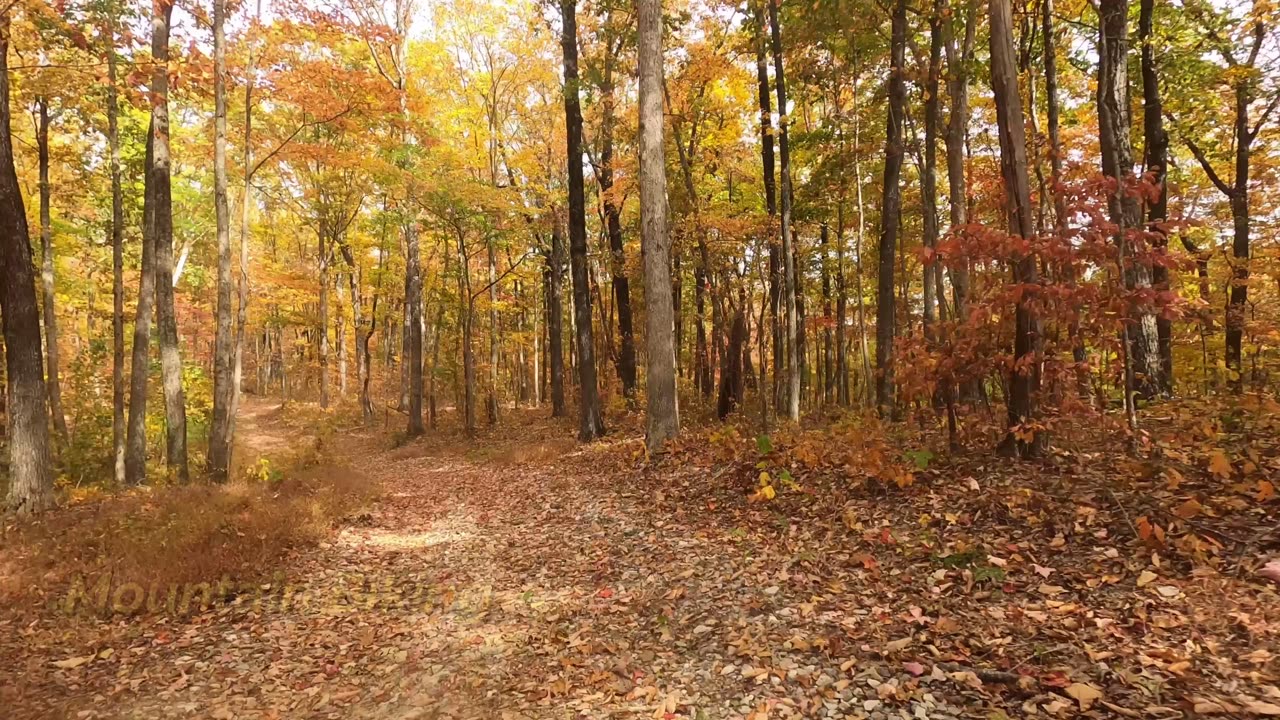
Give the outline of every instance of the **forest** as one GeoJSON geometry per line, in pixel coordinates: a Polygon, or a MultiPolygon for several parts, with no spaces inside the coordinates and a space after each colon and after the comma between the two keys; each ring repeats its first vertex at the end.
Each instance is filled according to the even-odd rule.
{"type": "Polygon", "coordinates": [[[1263,0],[0,0],[0,448],[0,664],[11,668],[0,702],[13,717],[731,718],[1192,717],[1280,716],[1280,7],[1263,0]]]}

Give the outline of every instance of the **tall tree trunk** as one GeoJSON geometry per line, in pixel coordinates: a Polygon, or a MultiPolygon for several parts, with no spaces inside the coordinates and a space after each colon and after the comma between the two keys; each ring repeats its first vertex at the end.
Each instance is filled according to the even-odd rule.
{"type": "Polygon", "coordinates": [[[132,485],[142,484],[146,479],[147,441],[146,434],[146,411],[150,366],[150,336],[154,313],[156,275],[155,270],[156,243],[155,238],[155,197],[153,176],[150,169],[153,164],[154,118],[149,126],[145,152],[143,230],[142,234],[143,246],[141,256],[138,297],[136,302],[131,361],[128,416],[126,440],[126,482],[132,485]]]}
{"type": "MultiPolygon", "coordinates": [[[[946,147],[948,187],[951,232],[958,232],[967,222],[968,192],[965,171],[965,135],[969,120],[968,101],[969,74],[966,63],[972,54],[976,33],[976,12],[973,0],[965,0],[964,34],[962,42],[957,42],[953,29],[954,23],[949,20],[943,28],[946,32],[945,45],[948,69],[948,92],[950,107],[945,143],[946,147]]],[[[951,269],[954,315],[962,321],[967,317],[966,307],[969,290],[969,276],[967,263],[951,269]]]]}
{"type": "MultiPolygon", "coordinates": [[[[1011,234],[1030,239],[1034,232],[1023,114],[1016,65],[1009,0],[990,0],[990,26],[991,78],[995,97],[1002,173],[1006,197],[1005,207],[1011,234]]],[[[1015,457],[1034,457],[1043,448],[1045,435],[1038,428],[1028,427],[1035,421],[1037,397],[1040,383],[1040,340],[1039,325],[1032,308],[1033,294],[1025,291],[1018,299],[1015,314],[1014,365],[1009,379],[1008,416],[1008,431],[1001,445],[1001,452],[1015,457]]],[[[1038,282],[1036,257],[1029,252],[1014,261],[1014,282],[1031,288],[1038,282]]]]}
{"type": "Polygon", "coordinates": [[[640,207],[646,306],[647,382],[646,445],[651,454],[660,452],[664,443],[679,432],[679,416],[675,358],[674,313],[671,294],[663,290],[671,286],[670,261],[671,242],[668,229],[668,204],[664,154],[663,73],[661,0],[637,0],[639,103],[640,207]]]}
{"type": "Polygon", "coordinates": [[[564,96],[566,119],[569,211],[568,220],[574,307],[574,319],[580,388],[579,438],[585,442],[603,436],[605,431],[598,390],[592,324],[591,291],[589,285],[586,238],[584,173],[582,165],[582,119],[579,96],[578,55],[576,16],[576,0],[561,0],[562,22],[562,48],[564,64],[564,96]]]}
{"type": "Polygon", "coordinates": [[[172,193],[171,185],[170,126],[168,100],[168,71],[170,24],[173,6],[171,0],[153,0],[152,54],[156,63],[151,88],[153,128],[152,164],[154,209],[157,320],[165,401],[166,437],[166,461],[170,474],[181,484],[189,479],[187,455],[187,431],[181,360],[174,297],[172,193]]]}
{"type": "MultiPolygon", "coordinates": [[[[1129,261],[1124,270],[1124,284],[1129,291],[1151,287],[1151,265],[1135,255],[1143,244],[1132,239],[1140,236],[1142,221],[1140,201],[1128,186],[1133,170],[1133,151],[1130,136],[1130,112],[1127,64],[1128,58],[1128,0],[1101,0],[1099,6],[1099,58],[1097,102],[1103,173],[1118,185],[1109,202],[1112,221],[1121,228],[1116,241],[1122,244],[1121,253],[1129,261]]],[[[1148,308],[1131,308],[1134,317],[1128,320],[1129,352],[1137,379],[1135,391],[1146,399],[1159,393],[1160,369],[1157,328],[1154,316],[1148,308]]]]}
{"type": "Polygon", "coordinates": [[[218,259],[217,273],[213,403],[208,452],[208,470],[215,481],[225,481],[228,475],[231,452],[231,409],[235,392],[234,381],[234,344],[232,320],[232,280],[229,204],[228,200],[226,68],[225,26],[226,0],[214,0],[213,24],[214,44],[214,170],[215,182],[214,197],[218,259]]]}
{"type": "MultiPolygon", "coordinates": [[[[783,337],[783,327],[780,316],[782,289],[781,249],[773,223],[777,213],[774,144],[771,111],[771,87],[768,74],[768,41],[766,37],[766,22],[763,5],[773,0],[759,0],[753,3],[758,95],[760,114],[761,155],[766,208],[769,219],[768,262],[769,322],[771,331],[773,370],[771,394],[776,405],[780,406],[782,397],[781,374],[785,364],[783,337]]],[[[765,357],[761,355],[761,377],[765,375],[765,357]]]]}
{"type": "Polygon", "coordinates": [[[611,255],[610,269],[619,330],[619,351],[617,369],[624,396],[630,404],[636,401],[637,365],[629,282],[626,274],[620,203],[614,191],[614,140],[616,103],[613,72],[616,59],[611,46],[609,54],[605,59],[601,88],[602,106],[600,163],[597,171],[611,255]]]}
{"type": "Polygon", "coordinates": [[[787,356],[789,355],[787,393],[788,417],[797,423],[800,418],[801,376],[802,371],[800,353],[797,300],[798,296],[798,280],[792,234],[792,183],[790,167],[789,120],[787,113],[787,96],[777,3],[772,0],[766,0],[768,4],[772,53],[773,57],[779,114],[779,150],[781,185],[780,189],[781,249],[783,266],[787,356]]]}
{"type": "Polygon", "coordinates": [[[125,468],[125,367],[123,262],[124,218],[120,144],[118,122],[119,112],[115,21],[114,17],[109,21],[107,37],[108,95],[107,99],[108,141],[111,163],[112,222],[111,227],[113,294],[113,318],[112,411],[114,476],[117,485],[124,485],[126,481],[125,468]]]}
{"type": "Polygon", "coordinates": [[[896,0],[893,11],[891,38],[891,63],[888,92],[889,102],[886,125],[885,157],[882,204],[880,221],[876,329],[876,402],[882,414],[895,413],[894,386],[894,351],[896,300],[894,292],[895,270],[895,254],[897,249],[901,203],[900,178],[904,155],[903,124],[906,100],[906,91],[904,78],[907,23],[905,0],[896,0]]]}
{"type": "Polygon", "coordinates": [[[40,512],[53,504],[53,478],[50,456],[47,398],[42,366],[39,312],[36,297],[34,272],[25,210],[16,171],[12,140],[7,52],[10,40],[9,8],[0,9],[0,278],[0,321],[3,325],[6,390],[8,398],[9,489],[6,504],[10,511],[21,514],[40,512]]]}
{"type": "MultiPolygon", "coordinates": [[[[234,439],[236,420],[243,391],[243,364],[249,296],[250,226],[252,207],[252,179],[254,172],[252,144],[252,106],[255,69],[251,43],[246,42],[247,51],[244,102],[244,126],[242,139],[243,165],[243,184],[241,202],[238,292],[237,312],[235,326],[232,396],[229,425],[229,468],[234,454],[234,439]]],[[[261,14],[261,0],[257,0],[254,19],[255,24],[261,14]]],[[[266,383],[262,383],[256,392],[262,393],[266,383]]]]}
{"type": "Polygon", "coordinates": [[[48,407],[55,430],[64,441],[67,437],[67,427],[61,399],[60,369],[58,346],[59,336],[57,324],[54,279],[54,263],[52,241],[50,168],[49,153],[49,130],[51,122],[47,99],[41,96],[37,101],[37,144],[39,187],[39,212],[41,257],[42,303],[45,347],[46,387],[48,398],[48,407]]]}
{"type": "MultiPolygon", "coordinates": [[[[1164,224],[1167,218],[1168,198],[1166,184],[1169,140],[1163,124],[1163,106],[1158,83],[1158,75],[1152,38],[1153,28],[1154,0],[1140,0],[1139,38],[1141,45],[1141,70],[1143,101],[1144,156],[1145,173],[1149,175],[1158,192],[1147,204],[1147,229],[1161,250],[1167,249],[1168,237],[1164,224]]],[[[1160,371],[1158,391],[1167,395],[1172,393],[1174,373],[1172,355],[1172,321],[1162,313],[1156,317],[1160,371]]],[[[1168,291],[1170,281],[1168,268],[1159,262],[1152,265],[1152,282],[1157,291],[1168,291]]]]}
{"type": "MultiPolygon", "coordinates": [[[[936,193],[936,142],[939,124],[939,90],[943,42],[944,0],[936,0],[929,19],[930,35],[930,47],[929,64],[926,71],[924,92],[925,100],[923,171],[921,179],[921,191],[923,226],[923,244],[927,250],[932,251],[936,248],[939,236],[939,228],[936,193]]],[[[932,343],[937,339],[935,324],[938,318],[938,305],[942,300],[937,291],[940,278],[941,266],[931,255],[924,264],[923,281],[923,329],[926,340],[932,343]]]]}

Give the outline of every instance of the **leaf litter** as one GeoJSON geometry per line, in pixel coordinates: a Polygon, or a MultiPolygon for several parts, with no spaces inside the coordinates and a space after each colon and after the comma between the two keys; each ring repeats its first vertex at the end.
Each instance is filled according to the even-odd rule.
{"type": "Polygon", "coordinates": [[[14,680],[1,694],[11,717],[460,718],[910,718],[1274,716],[1280,713],[1276,673],[1277,585],[1253,574],[1275,554],[1275,506],[1229,457],[1249,457],[1259,476],[1278,467],[1274,445],[1241,449],[1220,435],[1189,451],[1183,443],[1138,461],[1112,451],[1064,452],[1041,464],[1007,465],[979,452],[943,459],[895,456],[889,444],[841,430],[795,430],[764,441],[730,430],[689,431],[662,460],[647,462],[635,426],[587,447],[567,441],[568,427],[527,413],[470,446],[444,436],[392,451],[377,450],[370,436],[349,440],[360,471],[387,488],[381,500],[318,547],[298,549],[279,580],[299,602],[256,605],[241,598],[190,616],[142,615],[126,618],[0,617],[0,655],[14,680]],[[761,494],[761,472],[775,493],[761,494]]]}

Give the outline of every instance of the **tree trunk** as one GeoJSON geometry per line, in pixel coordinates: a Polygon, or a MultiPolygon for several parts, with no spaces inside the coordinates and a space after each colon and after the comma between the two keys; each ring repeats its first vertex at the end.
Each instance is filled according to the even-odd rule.
{"type": "Polygon", "coordinates": [[[180,354],[174,296],[172,196],[171,185],[170,129],[168,99],[168,70],[170,23],[173,5],[169,0],[153,0],[152,54],[156,63],[151,87],[153,130],[152,166],[148,169],[153,176],[155,259],[155,285],[157,314],[165,403],[166,435],[166,461],[170,474],[180,483],[188,482],[187,435],[182,361],[180,354]]]}
{"type": "MultiPolygon", "coordinates": [[[[1162,251],[1167,249],[1168,237],[1164,225],[1167,218],[1168,198],[1166,184],[1169,140],[1163,125],[1163,106],[1158,84],[1158,75],[1152,39],[1154,0],[1140,0],[1139,34],[1141,45],[1141,68],[1143,103],[1144,157],[1145,171],[1155,185],[1157,193],[1147,204],[1147,217],[1148,229],[1162,251]]],[[[1157,391],[1167,395],[1172,393],[1173,384],[1172,337],[1172,321],[1162,313],[1156,318],[1160,372],[1157,391]]],[[[1156,262],[1152,268],[1152,282],[1157,291],[1168,291],[1170,282],[1168,267],[1156,262]]]]}
{"type": "MultiPolygon", "coordinates": [[[[780,314],[782,291],[781,248],[773,224],[777,211],[774,146],[771,112],[771,88],[768,75],[768,48],[766,34],[766,22],[763,5],[772,0],[759,0],[753,3],[758,94],[760,113],[761,156],[766,208],[769,219],[768,264],[769,320],[771,331],[773,371],[771,392],[775,404],[780,405],[782,387],[780,383],[785,362],[785,349],[782,341],[783,327],[780,314]]],[[[761,377],[765,376],[765,356],[761,355],[761,377]]]]}
{"type": "Polygon", "coordinates": [[[610,268],[614,300],[617,310],[619,337],[619,351],[617,369],[624,396],[631,405],[636,400],[637,365],[629,282],[626,274],[620,203],[614,191],[613,149],[615,124],[615,91],[613,75],[616,58],[611,52],[605,59],[603,80],[601,84],[602,106],[600,164],[597,171],[611,255],[610,268]]]}
{"type": "Polygon", "coordinates": [[[228,177],[226,157],[227,143],[226,62],[225,32],[226,0],[214,0],[213,24],[214,44],[214,170],[215,182],[214,197],[218,259],[217,273],[213,403],[207,463],[209,472],[215,481],[225,481],[228,475],[231,452],[231,411],[234,393],[234,350],[232,316],[232,278],[228,192],[228,177]]]}
{"type": "Polygon", "coordinates": [[[781,185],[780,192],[781,242],[784,282],[784,296],[786,316],[786,345],[789,358],[787,392],[788,416],[794,423],[800,420],[801,377],[801,365],[798,322],[798,282],[792,234],[792,182],[790,169],[789,120],[787,113],[787,97],[777,3],[768,0],[768,4],[772,53],[774,64],[779,114],[779,150],[781,185]]]}
{"type": "Polygon", "coordinates": [[[118,59],[115,48],[115,18],[110,21],[107,37],[108,95],[107,99],[108,141],[110,155],[112,211],[111,231],[113,296],[113,313],[112,320],[113,336],[112,393],[113,462],[115,483],[122,486],[126,483],[125,466],[125,370],[123,262],[124,218],[120,144],[118,122],[119,112],[117,78],[118,59]]]}
{"type": "Polygon", "coordinates": [[[663,69],[661,0],[637,0],[639,103],[640,217],[646,294],[647,391],[646,444],[650,454],[661,452],[664,443],[679,432],[679,416],[675,357],[673,297],[664,289],[671,287],[670,260],[671,243],[668,227],[668,204],[664,154],[663,69]]]}
{"type": "MultiPolygon", "coordinates": [[[[936,193],[936,141],[939,123],[939,91],[943,38],[943,0],[936,0],[929,19],[930,33],[930,47],[929,64],[926,72],[924,93],[925,99],[923,170],[921,181],[921,191],[923,230],[923,244],[930,253],[936,248],[939,236],[939,228],[936,193]]],[[[932,343],[937,340],[935,324],[938,319],[938,305],[943,299],[936,293],[941,267],[931,254],[923,264],[923,332],[927,342],[932,343]]]]}
{"type": "Polygon", "coordinates": [[[550,393],[552,404],[552,417],[567,417],[564,383],[565,370],[564,366],[562,290],[564,249],[560,220],[557,213],[553,212],[550,252],[547,258],[548,268],[547,290],[546,294],[550,388],[550,393]]]}
{"type": "Polygon", "coordinates": [[[129,402],[126,443],[126,482],[132,485],[142,484],[146,479],[147,441],[146,434],[146,409],[150,368],[150,337],[154,311],[156,274],[155,269],[155,197],[153,176],[150,170],[152,165],[154,131],[149,125],[145,151],[144,176],[143,246],[141,256],[139,288],[135,311],[130,377],[129,402]]]}
{"type": "Polygon", "coordinates": [[[54,263],[52,241],[51,202],[51,188],[49,174],[49,138],[50,116],[47,99],[41,96],[37,101],[37,143],[39,187],[39,208],[42,294],[43,298],[42,311],[45,347],[46,385],[49,412],[56,432],[65,441],[67,437],[67,427],[61,399],[60,369],[58,346],[59,335],[57,325],[54,280],[54,263]]]}
{"type": "MultiPolygon", "coordinates": [[[[1116,241],[1123,244],[1121,254],[1130,261],[1124,269],[1125,288],[1132,291],[1151,287],[1151,265],[1135,255],[1144,243],[1132,239],[1140,236],[1142,223],[1140,200],[1128,185],[1132,176],[1133,152],[1130,136],[1130,113],[1127,63],[1128,57],[1127,0],[1101,0],[1099,7],[1099,60],[1097,101],[1103,173],[1118,185],[1109,202],[1112,221],[1121,228],[1116,241]]],[[[1159,393],[1160,368],[1157,327],[1154,316],[1147,308],[1131,308],[1134,317],[1128,320],[1129,351],[1137,381],[1135,391],[1145,398],[1151,398],[1159,393]]]]}
{"type": "Polygon", "coordinates": [[[21,514],[40,512],[53,505],[53,478],[50,456],[47,399],[41,357],[40,321],[26,215],[16,171],[12,140],[7,54],[10,40],[9,10],[0,8],[0,278],[0,321],[3,325],[6,390],[8,397],[9,490],[6,505],[10,511],[21,514]]]}
{"type": "Polygon", "coordinates": [[[833,318],[832,287],[830,268],[830,233],[828,225],[824,223],[820,226],[821,264],[821,284],[823,303],[823,338],[821,378],[823,403],[830,404],[835,401],[835,362],[832,327],[830,322],[833,318]]]}
{"type": "Polygon", "coordinates": [[[473,337],[475,314],[475,304],[471,289],[470,270],[464,232],[460,226],[456,229],[459,269],[459,301],[460,341],[462,346],[463,364],[463,402],[464,429],[468,437],[474,437],[477,427],[475,400],[476,392],[476,375],[474,354],[473,337]]]}
{"type": "MultiPolygon", "coordinates": [[[[234,441],[236,420],[243,391],[243,363],[247,321],[247,308],[249,300],[249,269],[250,253],[249,242],[252,199],[253,156],[251,139],[252,129],[252,97],[254,82],[254,60],[251,49],[252,45],[246,42],[248,49],[246,63],[246,77],[244,97],[244,126],[242,139],[243,165],[243,182],[241,203],[238,291],[238,299],[235,326],[233,373],[228,438],[229,457],[228,464],[229,469],[234,455],[234,441]]],[[[261,16],[261,0],[257,0],[255,11],[254,22],[261,16]]],[[[265,383],[258,386],[257,392],[262,393],[265,383]]]]}
{"type": "Polygon", "coordinates": [[[492,238],[487,242],[489,310],[489,383],[486,404],[488,425],[497,425],[499,418],[499,366],[500,358],[498,296],[498,283],[495,252],[492,238]]]}
{"type": "Polygon", "coordinates": [[[893,377],[896,300],[894,292],[895,270],[895,254],[897,250],[901,201],[899,182],[904,157],[903,124],[906,100],[906,91],[904,79],[907,24],[905,0],[896,0],[892,17],[891,62],[888,92],[889,102],[886,127],[884,179],[880,222],[876,326],[876,402],[881,414],[896,414],[893,377]]]}
{"type": "MultiPolygon", "coordinates": [[[[1034,233],[1023,114],[1018,82],[1012,28],[1012,15],[1008,0],[990,0],[990,41],[992,85],[995,97],[1000,146],[1001,168],[1006,197],[1005,207],[1011,235],[1030,239],[1034,233]]],[[[1008,416],[1008,431],[1001,445],[1001,452],[1016,457],[1034,457],[1043,448],[1045,435],[1038,428],[1028,427],[1036,418],[1036,404],[1040,381],[1040,336],[1038,322],[1032,309],[1032,292],[1023,292],[1017,301],[1015,320],[1014,366],[1009,379],[1008,416]]],[[[1030,288],[1038,282],[1036,257],[1028,252],[1014,261],[1014,282],[1030,288]]]]}
{"type": "Polygon", "coordinates": [[[582,119],[579,96],[578,57],[576,17],[576,0],[561,0],[563,26],[562,43],[564,66],[564,97],[566,117],[569,213],[568,218],[578,370],[580,385],[580,422],[579,437],[583,442],[601,437],[605,431],[598,392],[592,325],[592,313],[587,261],[584,176],[582,164],[582,119]]]}
{"type": "Polygon", "coordinates": [[[321,217],[317,233],[317,272],[319,293],[318,300],[318,321],[315,329],[317,340],[317,354],[319,366],[319,404],[322,409],[328,408],[330,400],[329,355],[329,333],[328,329],[330,310],[329,294],[330,276],[329,243],[329,222],[321,217]]]}
{"type": "MultiPolygon", "coordinates": [[[[965,173],[965,135],[969,120],[968,103],[968,91],[969,75],[966,64],[972,53],[976,32],[976,11],[972,0],[966,0],[963,44],[957,44],[950,20],[943,26],[946,30],[945,47],[948,69],[948,89],[950,112],[945,142],[946,148],[951,233],[958,232],[967,222],[967,185],[965,173]]],[[[969,290],[969,275],[967,262],[951,269],[954,315],[962,321],[967,317],[966,307],[969,290]]]]}

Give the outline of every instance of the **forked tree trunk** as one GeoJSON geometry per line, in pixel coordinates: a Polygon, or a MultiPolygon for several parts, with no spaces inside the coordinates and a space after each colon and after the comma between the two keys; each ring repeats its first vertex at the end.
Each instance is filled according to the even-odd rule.
{"type": "MultiPolygon", "coordinates": [[[[1142,226],[1142,213],[1139,199],[1128,185],[1132,176],[1133,162],[1127,64],[1128,60],[1128,0],[1101,0],[1099,7],[1099,56],[1097,102],[1103,173],[1118,185],[1109,200],[1111,220],[1121,229],[1117,236],[1117,243],[1121,244],[1121,254],[1130,261],[1124,268],[1124,283],[1127,290],[1140,291],[1151,286],[1151,265],[1136,254],[1143,242],[1133,240],[1139,236],[1142,226]]],[[[1142,397],[1149,398],[1159,394],[1160,365],[1157,327],[1154,315],[1147,308],[1133,307],[1128,321],[1129,351],[1136,377],[1135,390],[1142,397]]]]}
{"type": "MultiPolygon", "coordinates": [[[[1005,207],[1012,235],[1030,239],[1034,233],[1023,114],[1018,82],[1009,0],[990,0],[990,29],[991,75],[996,104],[1002,174],[1005,188],[1005,207]]],[[[1009,379],[1008,430],[1000,448],[1003,454],[1024,458],[1038,455],[1045,443],[1045,434],[1031,426],[1036,417],[1036,404],[1040,381],[1040,341],[1039,324],[1032,308],[1033,294],[1025,291],[1019,297],[1015,313],[1014,365],[1009,379]]],[[[1014,261],[1013,274],[1015,283],[1032,288],[1038,281],[1036,259],[1033,253],[1026,253],[1014,261]]]]}
{"type": "Polygon", "coordinates": [[[663,133],[663,69],[661,0],[637,0],[639,100],[640,207],[646,294],[647,390],[646,446],[651,454],[661,452],[664,443],[679,431],[678,397],[677,393],[672,295],[663,289],[671,287],[670,258],[671,243],[668,228],[668,206],[663,133]]]}
{"type": "Polygon", "coordinates": [[[587,264],[584,173],[582,165],[582,119],[579,96],[578,57],[576,15],[576,0],[561,0],[562,22],[562,46],[564,70],[568,173],[568,220],[574,307],[574,319],[580,390],[579,438],[585,442],[603,436],[605,430],[598,391],[592,323],[592,306],[587,264]]]}
{"type": "Polygon", "coordinates": [[[43,511],[53,504],[53,475],[50,460],[47,402],[41,355],[40,322],[26,216],[17,176],[12,142],[7,54],[10,38],[9,9],[0,9],[0,278],[0,321],[3,325],[6,390],[8,395],[9,447],[9,488],[6,506],[12,512],[23,514],[43,511]]]}

